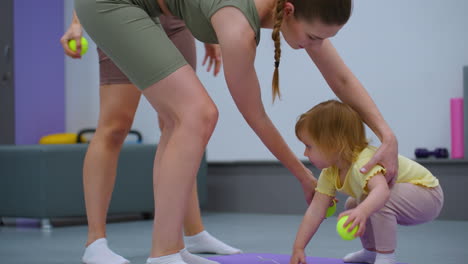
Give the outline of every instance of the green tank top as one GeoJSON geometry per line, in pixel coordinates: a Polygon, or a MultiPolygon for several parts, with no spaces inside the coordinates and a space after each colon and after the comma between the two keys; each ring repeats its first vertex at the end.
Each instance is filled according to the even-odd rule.
{"type": "Polygon", "coordinates": [[[218,43],[217,37],[211,23],[211,17],[220,9],[224,7],[230,6],[238,8],[243,13],[256,34],[256,41],[258,46],[260,39],[260,20],[253,0],[165,0],[166,3],[171,13],[184,21],[187,27],[192,33],[195,38],[206,43],[218,43]]]}

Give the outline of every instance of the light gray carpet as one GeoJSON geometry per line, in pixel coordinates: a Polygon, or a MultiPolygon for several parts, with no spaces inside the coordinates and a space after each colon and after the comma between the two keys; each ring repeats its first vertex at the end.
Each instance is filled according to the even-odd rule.
{"type": "MultiPolygon", "coordinates": [[[[243,249],[245,253],[264,253],[289,254],[299,224],[302,219],[302,215],[248,214],[220,213],[203,213],[205,228],[212,234],[234,246],[243,249]]],[[[50,232],[45,232],[38,228],[24,228],[8,226],[0,226],[0,264],[58,264],[79,263],[83,250],[87,229],[85,225],[55,227],[50,232]]],[[[414,263],[455,264],[468,263],[468,222],[458,221],[446,221],[438,220],[431,223],[412,227],[402,227],[398,230],[399,242],[397,253],[399,262],[414,263]]],[[[134,264],[144,264],[149,252],[152,228],[152,221],[129,221],[109,224],[107,230],[111,248],[127,258],[134,264]]],[[[339,238],[335,231],[336,218],[330,218],[324,222],[316,235],[307,248],[307,255],[313,256],[339,258],[349,252],[361,248],[358,240],[344,241],[339,238]]]]}

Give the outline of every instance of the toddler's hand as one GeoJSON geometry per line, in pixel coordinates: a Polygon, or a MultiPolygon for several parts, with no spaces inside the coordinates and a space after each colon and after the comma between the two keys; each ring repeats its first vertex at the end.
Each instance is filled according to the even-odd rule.
{"type": "Polygon", "coordinates": [[[290,260],[290,264],[306,264],[306,257],[303,249],[294,249],[290,260]]]}
{"type": "Polygon", "coordinates": [[[348,218],[347,220],[344,224],[344,226],[348,226],[352,221],[352,223],[348,229],[347,229],[350,233],[356,225],[357,227],[358,225],[358,230],[355,235],[355,237],[359,237],[363,235],[365,231],[366,227],[366,223],[368,216],[363,212],[357,208],[355,208],[343,212],[338,216],[338,220],[339,219],[347,214],[348,218]]]}

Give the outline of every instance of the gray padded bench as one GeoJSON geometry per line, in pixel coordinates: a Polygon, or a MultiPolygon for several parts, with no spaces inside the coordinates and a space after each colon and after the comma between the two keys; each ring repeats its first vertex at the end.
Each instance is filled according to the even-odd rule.
{"type": "MultiPolygon", "coordinates": [[[[48,224],[50,218],[85,216],[85,209],[83,193],[82,174],[83,161],[88,145],[84,144],[73,144],[69,145],[0,145],[0,217],[31,218],[41,219],[44,226],[48,224]]],[[[110,207],[109,214],[152,214],[153,208],[152,171],[156,145],[148,144],[124,144],[119,160],[117,177],[110,207]]],[[[202,207],[206,202],[206,181],[207,165],[204,157],[197,178],[200,203],[202,207]]]]}

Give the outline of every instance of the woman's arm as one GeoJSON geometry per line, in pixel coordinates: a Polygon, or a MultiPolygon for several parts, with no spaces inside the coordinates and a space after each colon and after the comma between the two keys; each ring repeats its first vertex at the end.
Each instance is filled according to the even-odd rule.
{"type": "Polygon", "coordinates": [[[305,263],[305,257],[304,250],[307,245],[320,226],[321,222],[325,219],[326,211],[333,198],[324,194],[317,192],[314,197],[304,216],[300,226],[297,233],[295,241],[293,247],[293,253],[289,264],[294,264],[305,263]]]}
{"type": "Polygon", "coordinates": [[[68,29],[61,38],[60,41],[66,55],[72,58],[81,58],[81,46],[82,28],[79,20],[74,10],[73,12],[73,16],[72,21],[68,29]],[[69,47],[68,42],[73,39],[75,39],[76,43],[76,51],[72,51],[69,47]]]}
{"type": "Polygon", "coordinates": [[[363,174],[378,163],[386,168],[386,177],[388,182],[393,183],[398,170],[398,145],[397,140],[393,132],[386,122],[373,101],[367,92],[359,81],[345,64],[333,46],[329,39],[323,41],[322,46],[308,48],[307,52],[322,74],[333,91],[344,103],[348,104],[360,114],[366,124],[372,129],[382,142],[382,144],[374,156],[364,167],[363,174]]]}
{"type": "Polygon", "coordinates": [[[355,236],[360,236],[364,234],[367,220],[373,213],[381,209],[385,204],[388,200],[390,196],[390,191],[383,175],[379,174],[374,176],[368,181],[367,186],[369,193],[367,197],[355,208],[344,212],[339,215],[339,219],[340,218],[345,215],[349,216],[347,221],[343,224],[346,226],[350,223],[353,222],[353,223],[348,230],[352,230],[354,226],[359,225],[359,229],[355,236]]]}
{"type": "Polygon", "coordinates": [[[306,199],[310,202],[316,185],[316,181],[311,172],[293,153],[269,118],[265,111],[261,98],[261,92],[254,65],[256,50],[255,34],[242,13],[237,8],[223,8],[212,17],[212,22],[217,34],[218,39],[222,50],[223,65],[226,80],[228,87],[237,107],[248,124],[254,131],[265,145],[278,160],[295,175],[297,179],[301,182],[306,194],[306,199]]]}

